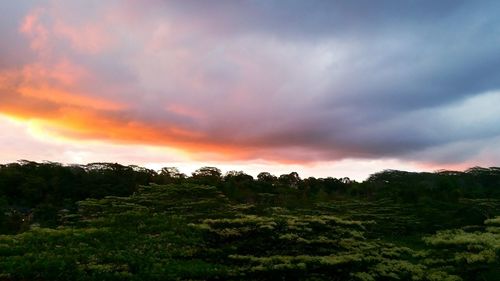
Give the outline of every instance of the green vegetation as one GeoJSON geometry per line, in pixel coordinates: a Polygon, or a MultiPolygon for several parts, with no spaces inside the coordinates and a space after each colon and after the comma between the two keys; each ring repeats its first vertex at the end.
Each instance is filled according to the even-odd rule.
{"type": "Polygon", "coordinates": [[[464,172],[415,173],[386,171],[373,175],[362,184],[346,179],[302,179],[295,173],[275,177],[268,173],[261,173],[256,179],[241,172],[230,172],[223,176],[217,168],[203,167],[189,177],[172,168],[165,168],[158,172],[134,166],[104,163],[81,166],[65,166],[55,163],[39,163],[25,161],[0,166],[0,226],[0,280],[491,280],[497,280],[500,275],[500,168],[474,168],[464,172]]]}

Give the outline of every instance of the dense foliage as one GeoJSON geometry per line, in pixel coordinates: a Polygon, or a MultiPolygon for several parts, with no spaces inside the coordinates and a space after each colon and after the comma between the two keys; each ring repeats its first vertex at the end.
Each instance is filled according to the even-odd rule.
{"type": "Polygon", "coordinates": [[[202,167],[189,177],[170,167],[155,171],[135,166],[101,163],[78,166],[23,161],[0,166],[0,225],[4,235],[0,235],[0,280],[497,280],[500,275],[500,168],[473,168],[464,172],[411,173],[391,170],[372,175],[367,181],[360,183],[345,178],[301,179],[297,173],[276,176],[262,172],[256,179],[242,172],[232,171],[223,176],[219,168],[202,167]]]}

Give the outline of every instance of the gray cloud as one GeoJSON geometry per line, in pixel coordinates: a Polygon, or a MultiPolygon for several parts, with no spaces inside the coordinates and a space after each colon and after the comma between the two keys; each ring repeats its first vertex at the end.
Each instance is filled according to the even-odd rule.
{"type": "MultiPolygon", "coordinates": [[[[115,101],[127,105],[122,110],[102,116],[127,123],[140,122],[164,132],[170,137],[166,124],[197,133],[196,141],[248,150],[248,158],[291,160],[333,160],[350,157],[417,159],[421,161],[459,162],[484,156],[484,146],[498,145],[500,114],[488,105],[497,101],[500,88],[500,17],[500,4],[496,1],[286,1],[154,1],[143,3],[132,1],[79,1],[18,4],[2,3],[2,10],[11,11],[10,16],[1,20],[0,33],[13,44],[0,46],[0,70],[11,71],[34,63],[53,70],[64,60],[77,75],[70,86],[57,80],[54,84],[78,95],[115,101]],[[29,49],[29,42],[37,34],[19,34],[19,26],[24,16],[37,7],[43,8],[38,23],[48,30],[49,39],[44,46],[48,51],[43,57],[38,50],[29,49]]],[[[16,78],[26,84],[32,83],[22,73],[16,78]]]]}
{"type": "Polygon", "coordinates": [[[21,23],[23,16],[28,12],[34,1],[20,1],[19,3],[7,2],[0,4],[2,10],[0,18],[0,34],[2,43],[0,45],[0,70],[6,68],[15,67],[21,64],[26,63],[33,59],[32,55],[29,51],[29,42],[24,38],[19,37],[18,27],[21,23]]]}

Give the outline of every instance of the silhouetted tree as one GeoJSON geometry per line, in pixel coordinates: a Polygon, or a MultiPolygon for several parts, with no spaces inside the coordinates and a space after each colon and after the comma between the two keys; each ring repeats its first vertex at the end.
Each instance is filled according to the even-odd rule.
{"type": "Polygon", "coordinates": [[[159,171],[158,176],[156,182],[160,184],[171,183],[176,183],[180,182],[186,178],[185,174],[180,172],[178,168],[174,167],[164,167],[159,171]]]}
{"type": "Polygon", "coordinates": [[[196,183],[217,186],[221,183],[222,175],[222,174],[221,170],[215,167],[203,167],[198,169],[194,172],[192,174],[191,180],[196,183]]]}
{"type": "Polygon", "coordinates": [[[301,179],[297,172],[292,172],[289,174],[284,174],[279,176],[278,180],[281,185],[286,186],[297,189],[299,184],[301,181],[301,179]]]}

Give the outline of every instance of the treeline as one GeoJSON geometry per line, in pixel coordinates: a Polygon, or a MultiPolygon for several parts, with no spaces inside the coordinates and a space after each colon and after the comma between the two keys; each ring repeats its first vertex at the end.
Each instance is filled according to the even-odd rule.
{"type": "Polygon", "coordinates": [[[182,173],[175,167],[165,167],[158,171],[132,165],[126,166],[114,163],[95,163],[84,165],[63,165],[59,163],[49,162],[40,163],[25,160],[0,166],[0,233],[14,233],[22,231],[35,222],[45,226],[56,226],[62,214],[76,210],[76,202],[89,198],[102,198],[106,196],[129,196],[138,190],[139,186],[148,184],[191,183],[215,186],[230,199],[243,203],[268,202],[273,205],[302,206],[316,202],[333,199],[356,198],[367,200],[391,199],[397,202],[414,203],[434,201],[445,202],[455,202],[464,198],[500,198],[500,168],[472,168],[464,172],[446,171],[431,173],[416,173],[388,170],[372,175],[365,181],[360,183],[346,178],[301,178],[297,172],[276,176],[263,171],[255,178],[241,171],[231,171],[225,174],[215,167],[204,167],[197,170],[189,176],[182,173]]]}

